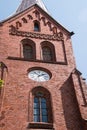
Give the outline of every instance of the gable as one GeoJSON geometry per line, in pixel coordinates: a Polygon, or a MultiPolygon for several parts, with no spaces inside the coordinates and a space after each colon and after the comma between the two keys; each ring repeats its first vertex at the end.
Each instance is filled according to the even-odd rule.
{"type": "Polygon", "coordinates": [[[62,34],[62,35],[64,34],[69,36],[72,34],[67,30],[63,27],[63,26],[58,23],[50,16],[37,5],[35,5],[26,10],[18,14],[17,14],[2,22],[3,24],[8,23],[9,25],[7,26],[11,27],[15,27],[16,30],[28,32],[34,32],[34,21],[38,21],[40,24],[40,33],[45,34],[49,34],[51,35],[56,34],[58,35],[62,34]]]}

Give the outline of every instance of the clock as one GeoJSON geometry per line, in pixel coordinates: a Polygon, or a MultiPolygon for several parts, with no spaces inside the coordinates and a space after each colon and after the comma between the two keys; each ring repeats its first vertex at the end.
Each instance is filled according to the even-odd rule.
{"type": "Polygon", "coordinates": [[[42,70],[36,69],[34,70],[33,70],[28,73],[28,77],[33,80],[38,82],[42,82],[47,81],[50,79],[50,75],[46,72],[42,70]]]}

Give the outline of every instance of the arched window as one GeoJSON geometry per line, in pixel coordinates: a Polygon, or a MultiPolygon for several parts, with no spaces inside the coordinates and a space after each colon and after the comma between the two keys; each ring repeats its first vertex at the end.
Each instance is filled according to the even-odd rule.
{"type": "Polygon", "coordinates": [[[50,47],[46,46],[45,45],[42,49],[43,60],[46,61],[52,61],[52,52],[50,47]]]}
{"type": "Polygon", "coordinates": [[[48,113],[47,102],[46,98],[45,98],[43,93],[41,92],[37,92],[37,93],[34,97],[34,122],[48,122],[48,113]]]}
{"type": "Polygon", "coordinates": [[[22,42],[22,47],[21,45],[22,51],[21,49],[23,58],[25,58],[27,60],[31,59],[29,60],[35,60],[36,58],[36,49],[35,44],[32,40],[28,39],[24,39],[20,42],[22,42]]]}
{"type": "Polygon", "coordinates": [[[35,21],[34,24],[34,31],[40,31],[40,25],[38,21],[35,21]]]}
{"type": "Polygon", "coordinates": [[[29,59],[33,59],[33,49],[31,45],[25,44],[23,46],[23,54],[24,58],[29,59]]]}
{"type": "Polygon", "coordinates": [[[52,119],[52,110],[51,103],[51,99],[49,91],[44,88],[40,86],[35,88],[34,88],[32,92],[33,96],[33,122],[41,122],[52,123],[53,122],[52,119]]]}
{"type": "Polygon", "coordinates": [[[55,62],[56,60],[55,50],[55,46],[50,42],[48,41],[45,41],[41,42],[42,53],[40,54],[42,54],[41,57],[43,61],[50,62],[55,62]]]}

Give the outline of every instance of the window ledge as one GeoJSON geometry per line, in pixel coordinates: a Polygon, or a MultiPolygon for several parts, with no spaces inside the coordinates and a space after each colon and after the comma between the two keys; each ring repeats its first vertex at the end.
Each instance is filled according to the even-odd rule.
{"type": "Polygon", "coordinates": [[[31,122],[29,123],[27,128],[31,129],[29,128],[33,129],[31,128],[36,129],[48,129],[46,130],[50,129],[48,130],[53,130],[53,124],[51,123],[38,122],[31,122]]]}
{"type": "Polygon", "coordinates": [[[67,65],[67,61],[62,62],[61,60],[61,62],[51,61],[45,61],[41,60],[29,59],[22,58],[18,57],[14,57],[8,56],[7,59],[12,60],[18,60],[23,61],[36,62],[45,63],[54,64],[67,65]]]}

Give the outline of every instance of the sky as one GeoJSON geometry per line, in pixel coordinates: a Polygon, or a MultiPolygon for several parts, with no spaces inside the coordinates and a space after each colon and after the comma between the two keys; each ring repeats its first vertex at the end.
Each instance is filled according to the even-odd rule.
{"type": "MultiPolygon", "coordinates": [[[[82,73],[83,78],[86,78],[86,82],[87,80],[87,43],[86,39],[87,35],[87,0],[43,0],[43,1],[47,8],[50,14],[55,20],[61,24],[68,30],[71,32],[72,30],[75,34],[72,37],[72,41],[73,51],[76,62],[77,69],[82,73]]],[[[0,21],[5,19],[10,16],[13,15],[18,7],[22,0],[0,0],[0,21]]]]}

